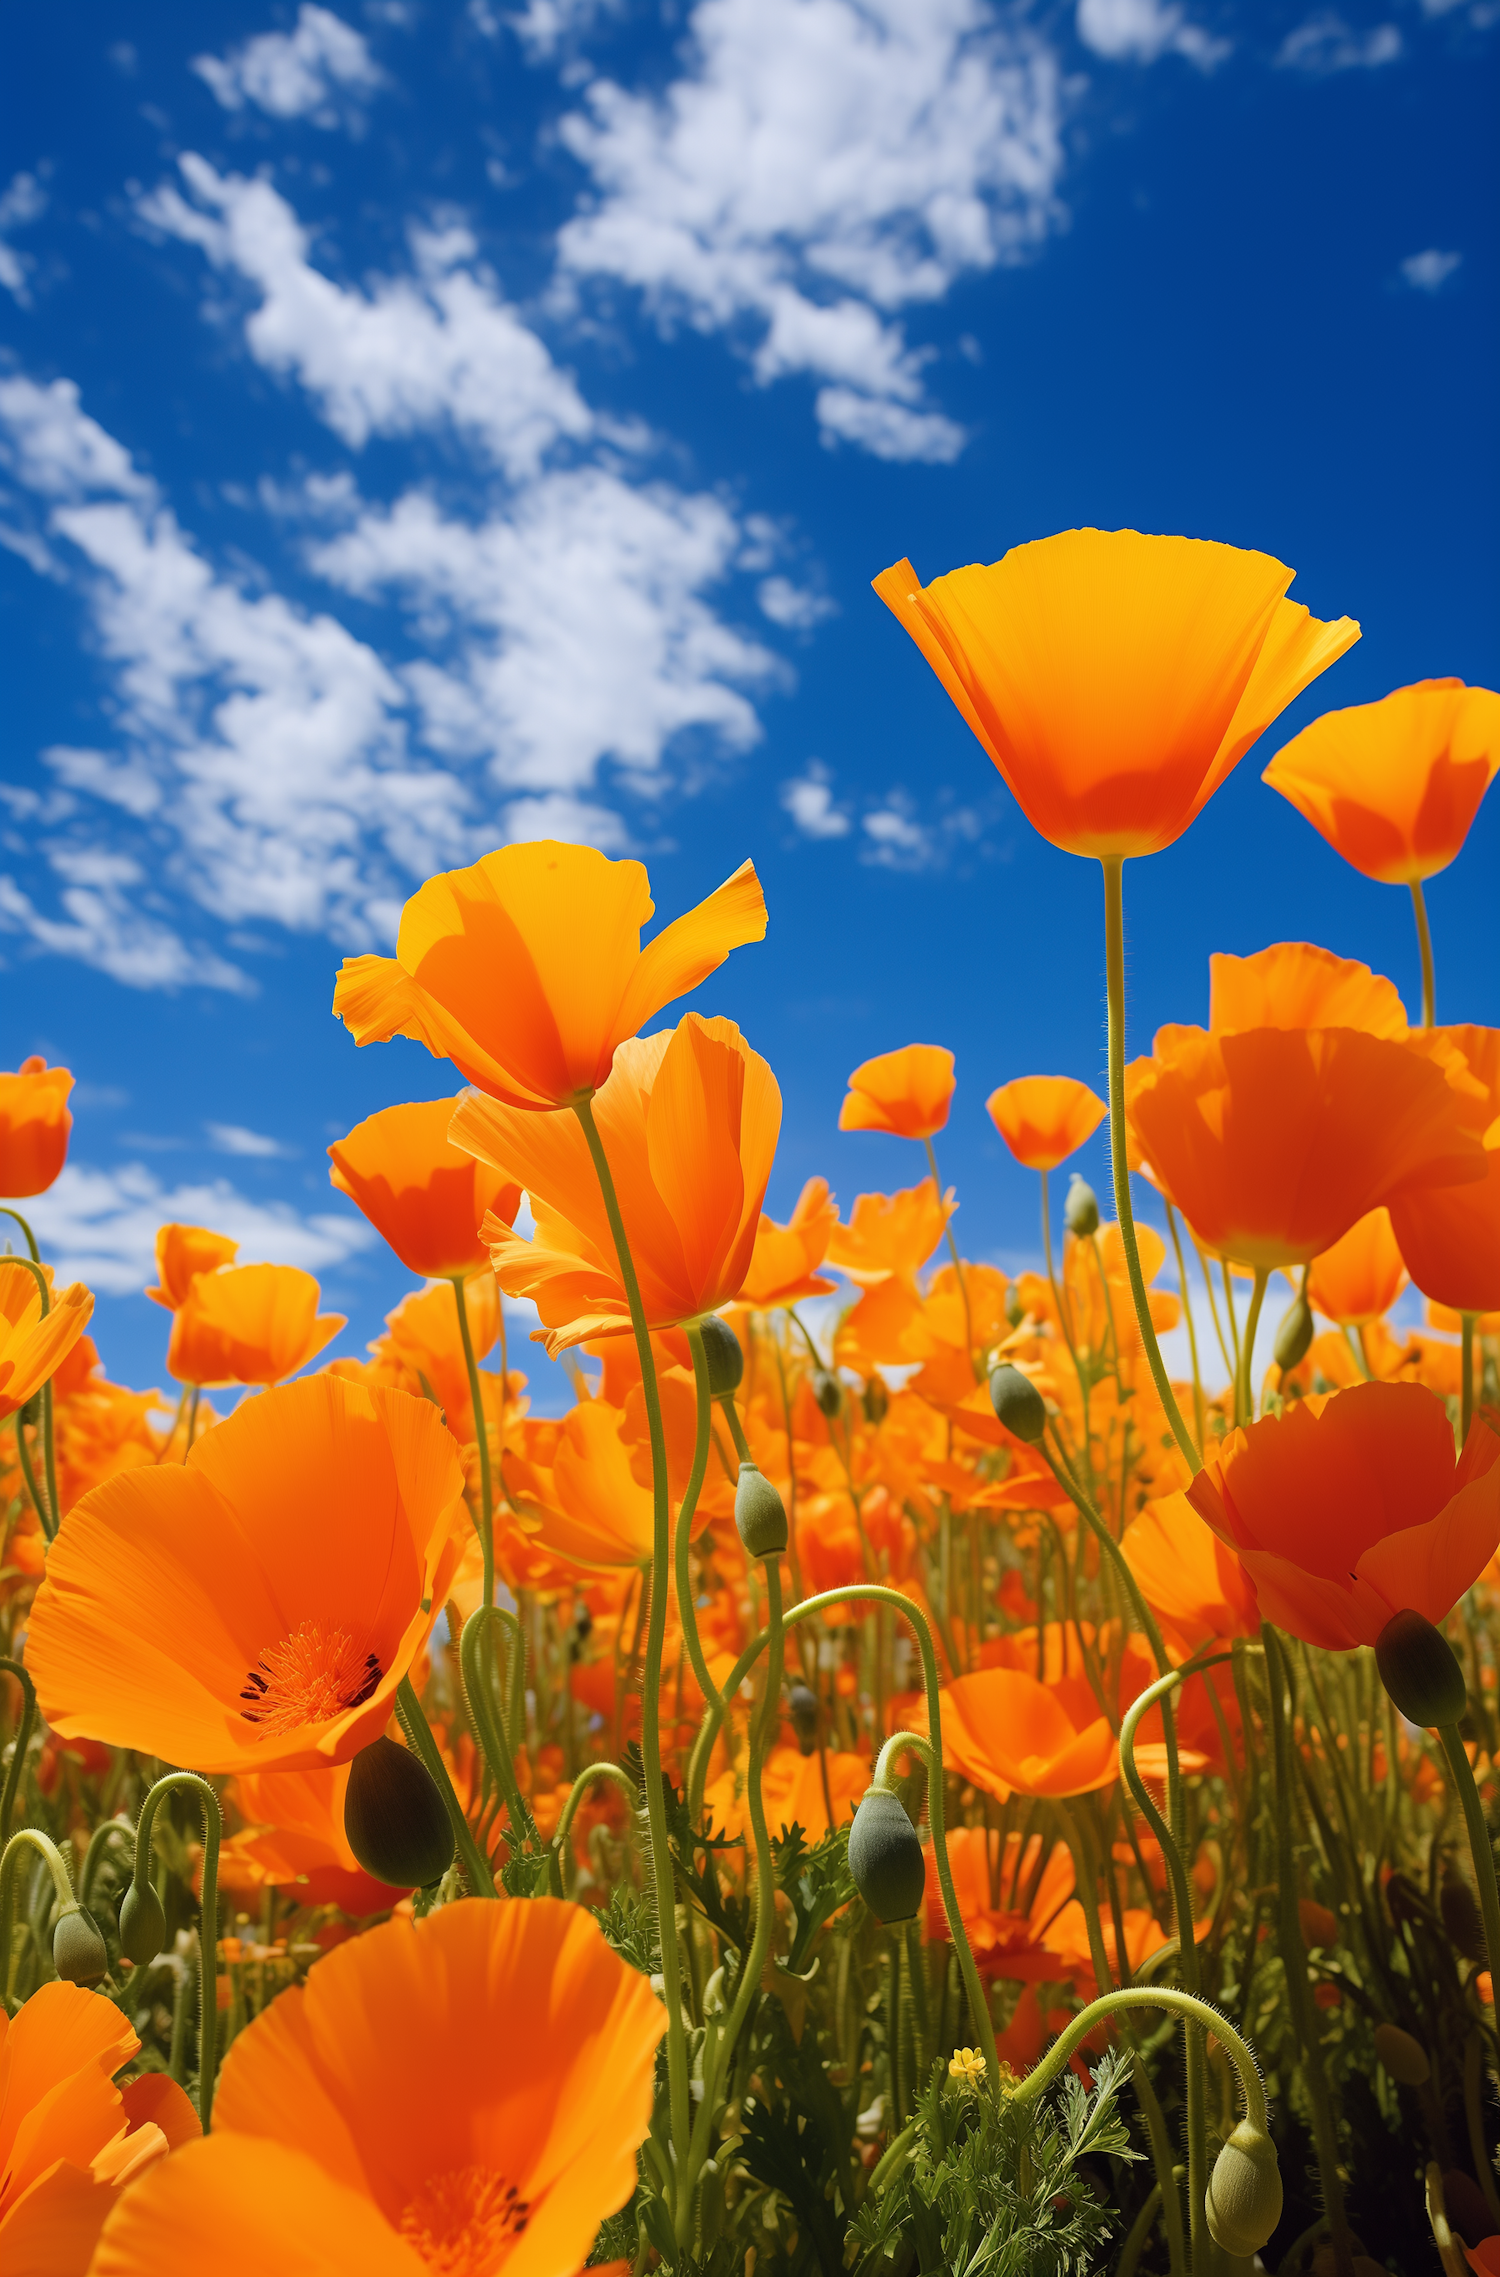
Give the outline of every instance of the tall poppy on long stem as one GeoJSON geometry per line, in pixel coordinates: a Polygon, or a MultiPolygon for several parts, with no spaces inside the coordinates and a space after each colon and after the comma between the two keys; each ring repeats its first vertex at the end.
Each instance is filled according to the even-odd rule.
{"type": "MultiPolygon", "coordinates": [[[[946,1126],[955,1082],[953,1053],[942,1046],[915,1044],[867,1060],[852,1071],[838,1121],[840,1131],[872,1131],[914,1139],[923,1144],[935,1194],[943,1193],[932,1138],[946,1126]]],[[[976,1376],[981,1372],[973,1347],[972,1312],[967,1280],[950,1225],[944,1227],[965,1317],[966,1340],[976,1376]]]]}
{"type": "Polygon", "coordinates": [[[1105,882],[1110,1119],[1116,1209],[1138,1321],[1159,1398],[1181,1453],[1195,1471],[1202,1461],[1178,1408],[1152,1326],[1134,1227],[1125,1136],[1123,862],[1173,844],[1272,720],[1359,636],[1351,619],[1324,625],[1284,597],[1293,572],[1266,554],[1183,538],[1081,529],[1015,548],[996,564],[963,568],[923,588],[906,560],[877,577],[874,587],[913,638],[1036,828],[1056,846],[1100,860],[1105,882]]]}

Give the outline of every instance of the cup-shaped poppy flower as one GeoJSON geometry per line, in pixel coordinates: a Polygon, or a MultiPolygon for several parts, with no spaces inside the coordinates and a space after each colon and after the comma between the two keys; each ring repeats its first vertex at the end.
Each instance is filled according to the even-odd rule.
{"type": "MultiPolygon", "coordinates": [[[[620,1045],[609,1079],[594,1097],[593,1112],[614,1181],[649,1326],[656,1330],[698,1318],[734,1300],[748,1271],[780,1126],[781,1096],[768,1064],[747,1045],[733,1022],[688,1014],[674,1031],[620,1045]]],[[[599,1183],[581,1124],[571,1115],[542,1118],[472,1093],[460,1102],[450,1130],[455,1143],[519,1177],[531,1199],[537,1233],[529,1242],[492,1217],[484,1228],[496,1274],[505,1293],[535,1300],[544,1326],[536,1334],[551,1353],[599,1337],[630,1333],[629,1309],[599,1183]]]]}
{"type": "Polygon", "coordinates": [[[806,1182],[789,1221],[783,1226],[764,1214],[760,1218],[749,1268],[741,1287],[738,1301],[749,1309],[768,1310],[797,1302],[806,1297],[831,1292],[835,1284],[817,1272],[838,1224],[838,1212],[826,1179],[815,1177],[806,1182]]]}
{"type": "Polygon", "coordinates": [[[145,1294],[152,1301],[174,1312],[182,1306],[199,1276],[234,1262],[238,1254],[239,1242],[209,1229],[180,1223],[170,1223],[159,1227],[156,1239],[158,1286],[147,1288],[145,1294]]]}
{"type": "Polygon", "coordinates": [[[927,1139],[946,1126],[955,1083],[954,1054],[946,1048],[923,1044],[914,1044],[871,1058],[854,1069],[848,1079],[848,1091],[841,1107],[838,1126],[841,1131],[873,1131],[918,1140],[927,1139]]]}
{"type": "Polygon", "coordinates": [[[1017,1078],[995,1090],[986,1101],[987,1110],[1005,1144],[1019,1163],[1039,1172],[1051,1172],[1087,1141],[1108,1113],[1107,1105],[1086,1085],[1071,1077],[1031,1076],[1017,1078]]]}
{"type": "Polygon", "coordinates": [[[1180,1491],[1150,1502],[1124,1530],[1120,1547],[1148,1605],[1169,1624],[1191,1652],[1210,1639],[1256,1635],[1260,1624],[1255,1589],[1237,1555],[1207,1525],[1180,1491]]]}
{"type": "Polygon", "coordinates": [[[9,2018],[0,2010],[0,2264],[11,2277],[84,2277],[101,2228],[123,2188],[173,2147],[199,2135],[199,2122],[181,2088],[160,2074],[143,2076],[122,2092],[112,2076],[136,2055],[141,2043],[118,2006],[94,1992],[60,1980],[44,1984],[9,2018]]]}
{"type": "Polygon", "coordinates": [[[351,1767],[347,1762],[328,1769],[239,1773],[233,1781],[232,1798],[243,1826],[222,1845],[219,1874],[220,1889],[295,1888],[302,1905],[334,1905],[355,1918],[388,1912],[393,1901],[392,1885],[376,1881],[361,1868],[348,1842],[344,1814],[351,1767]]]}
{"type": "Polygon", "coordinates": [[[1308,1282],[1308,1299],[1314,1309],[1343,1328],[1361,1328],[1386,1314],[1406,1283],[1408,1276],[1388,1210],[1381,1206],[1360,1219],[1333,1246],[1313,1260],[1308,1282]]]}
{"type": "Polygon", "coordinates": [[[51,1187],[65,1164],[72,1119],[67,1102],[75,1080],[65,1067],[48,1067],[43,1057],[33,1056],[23,1061],[20,1071],[0,1073],[0,1196],[13,1201],[33,1196],[51,1187]]]}
{"type": "Polygon", "coordinates": [[[1061,1677],[1047,1684],[1018,1668],[992,1667],[958,1678],[942,1691],[942,1735],[945,1762],[1002,1802],[1015,1792],[1034,1797],[1066,1798],[1110,1786],[1119,1772],[1118,1740],[1084,1677],[1061,1677]]]}
{"type": "MultiPolygon", "coordinates": [[[[478,1432],[453,1288],[435,1284],[408,1294],[386,1318],[386,1333],[369,1345],[376,1379],[435,1399],[451,1432],[464,1446],[477,1444],[478,1432]]],[[[483,1361],[497,1341],[501,1323],[500,1294],[492,1273],[486,1269],[464,1277],[463,1300],[475,1361],[483,1361]]],[[[481,1399],[487,1416],[498,1418],[505,1391],[495,1371],[480,1372],[481,1399]]]]}
{"type": "Polygon", "coordinates": [[[320,1291],[315,1277],[300,1268],[282,1265],[227,1266],[197,1275],[174,1315],[167,1360],[168,1371],[177,1381],[205,1387],[277,1384],[313,1360],[346,1323],[346,1316],[318,1314],[320,1291]]]}
{"type": "Polygon", "coordinates": [[[392,1106],[368,1118],[327,1150],[331,1159],[330,1183],[350,1196],[408,1270],[425,1279],[453,1279],[488,1265],[488,1251],[477,1230],[488,1212],[513,1224],[522,1188],[504,1173],[453,1146],[447,1136],[455,1104],[450,1098],[392,1106]]]}
{"type": "Polygon", "coordinates": [[[1228,1436],[1187,1490],[1188,1500],[1246,1565],[1266,1618],[1312,1645],[1339,1651],[1374,1642],[1395,1612],[1412,1609],[1439,1626],[1486,1566],[1500,1543],[1500,1436],[1481,1418],[1457,1459],[1445,1404],[1420,1384],[1362,1383],[1338,1392],[1307,1398],[1228,1436]]]}
{"type": "Polygon", "coordinates": [[[1485,1093],[1476,1113],[1483,1127],[1485,1178],[1451,1191],[1416,1191],[1392,1202],[1392,1227],[1409,1275],[1424,1295],[1454,1312],[1479,1315],[1500,1309],[1500,1029],[1467,1026],[1428,1031],[1440,1044],[1460,1051],[1466,1068],[1485,1093]]]}
{"type": "Polygon", "coordinates": [[[1500,694],[1453,679],[1433,679],[1399,689],[1379,701],[1330,712],[1315,720],[1276,755],[1261,779],[1283,795],[1346,861],[1369,878],[1392,884],[1418,883],[1445,868],[1460,852],[1486,790],[1500,767],[1500,694]]]}
{"type": "Polygon", "coordinates": [[[1150,854],[1178,838],[1262,732],[1298,694],[1360,636],[1352,619],[1323,624],[1283,597],[1294,573],[1268,555],[1207,541],[1085,528],[1015,547],[994,565],[959,568],[924,588],[904,559],[874,581],[875,589],[911,635],[1037,831],[1063,850],[1107,860],[1150,854]]]}
{"type": "Polygon", "coordinates": [[[1470,1126],[1469,1104],[1435,1063],[1397,1042],[1349,1028],[1262,1028],[1222,1035],[1185,1027],[1159,1031],[1151,1059],[1136,1060],[1126,1071],[1127,1118],[1135,1144],[1150,1173],[1186,1217],[1201,1245],[1219,1256],[1267,1269],[1305,1263],[1333,1246],[1360,1217],[1408,1192],[1481,1180],[1485,1154],[1470,1126]]]}
{"type": "Polygon", "coordinates": [[[470,1084],[511,1106],[532,1110],[561,1108],[597,1090],[608,1076],[615,1050],[667,1004],[695,987],[736,947],[763,938],[767,919],[759,880],[748,862],[694,910],[670,924],[642,951],[639,931],[654,912],[646,871],[636,860],[613,861],[591,848],[540,840],[499,849],[472,867],[430,878],[403,908],[395,958],[363,956],[344,961],[333,1005],[359,1044],[405,1035],[454,1063],[470,1084]]]}
{"type": "Polygon", "coordinates": [[[1399,1042],[1408,1035],[1406,1008],[1394,984],[1359,961],[1341,958],[1325,948],[1305,942],[1280,942],[1245,957],[1215,951],[1210,957],[1210,1033],[1233,1034],[1259,1029],[1349,1028],[1399,1042]]]}
{"type": "Polygon", "coordinates": [[[232,2235],[242,2267],[311,2267],[370,2270],[377,2276],[553,2277],[582,2268],[601,2222],[633,2194],[637,2151],[649,2125],[656,2051],[666,2017],[646,1978],[617,1958],[585,1908],[545,1897],[525,1904],[462,1900],[415,1924],[395,1920],[336,1948],[238,2035],[222,2067],[212,2138],[136,2189],[107,2229],[99,2270],[116,2277],[160,2277],[223,2265],[222,2238],[232,2235]],[[305,2238],[321,2243],[328,2260],[303,2259],[305,2238]]]}
{"type": "Polygon", "coordinates": [[[458,1563],[468,1529],[458,1455],[431,1402],[322,1374],[253,1398],[193,1445],[185,1463],[128,1470],[97,1488],[64,1517],[32,1612],[26,1655],[47,1720],[60,1736],[92,1738],[209,1772],[312,1768],[345,1761],[385,1729],[396,1688],[424,1644],[458,1563]]]}
{"type": "Polygon", "coordinates": [[[643,1485],[633,1473],[632,1450],[621,1436],[621,1415],[601,1400],[583,1399],[565,1417],[552,1452],[545,1504],[528,1506],[524,1500],[516,1505],[523,1518],[532,1517],[536,1527],[534,1539],[555,1555],[578,1567],[608,1569],[650,1564],[653,1547],[653,1496],[649,1483],[643,1485]]]}
{"type": "Polygon", "coordinates": [[[50,1308],[44,1316],[42,1291],[34,1272],[20,1262],[0,1258],[0,1419],[16,1413],[53,1375],[81,1338],[93,1311],[94,1295],[81,1283],[72,1283],[60,1291],[50,1291],[50,1308]]]}

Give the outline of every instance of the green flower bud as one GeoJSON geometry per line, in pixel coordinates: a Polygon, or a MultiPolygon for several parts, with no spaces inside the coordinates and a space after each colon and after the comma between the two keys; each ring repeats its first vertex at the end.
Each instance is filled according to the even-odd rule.
{"type": "Polygon", "coordinates": [[[744,1354],[738,1338],[728,1323],[717,1315],[709,1315],[700,1320],[698,1325],[705,1349],[710,1394],[714,1399],[728,1396],[738,1388],[744,1373],[744,1354]]]}
{"type": "Polygon", "coordinates": [[[389,1738],[381,1736],[354,1756],[345,1798],[345,1834],[360,1866],[375,1879],[404,1890],[438,1883],[451,1864],[456,1850],[453,1828],[437,1785],[418,1755],[389,1738]]]}
{"type": "Polygon", "coordinates": [[[1387,1692],[1400,1713],[1411,1723],[1426,1729],[1456,1725],[1467,1709],[1467,1690],[1462,1670],[1447,1640],[1433,1624],[1413,1609],[1404,1609],[1393,1616],[1378,1636],[1375,1647],[1378,1671],[1387,1692]]]}
{"type": "Polygon", "coordinates": [[[1284,2194],[1273,2144],[1268,2135],[1243,2118],[1221,2148],[1204,2195],[1207,2225],[1214,2242],[1228,2255],[1250,2258],[1269,2242],[1281,2218],[1284,2194]]]}
{"type": "Polygon", "coordinates": [[[59,1915],[53,1937],[53,1958],[59,1979],[81,1986],[92,1986],[102,1981],[109,1971],[109,1958],[105,1941],[90,1914],[76,1902],[64,1907],[59,1915]]]}
{"type": "Polygon", "coordinates": [[[166,1921],[160,1898],[149,1880],[138,1884],[134,1880],[125,1891],[119,1910],[119,1932],[122,1954],[138,1966],[145,1966],[155,1959],[166,1943],[166,1921]]]}
{"type": "Polygon", "coordinates": [[[1481,1912],[1475,1894],[1461,1875],[1451,1870],[1443,1876],[1439,1901],[1442,1920],[1451,1943],[1463,1957],[1477,1963],[1484,1963],[1487,1959],[1481,1912]]]}
{"type": "Polygon", "coordinates": [[[1012,1329],[1018,1328],[1026,1316],[1025,1308],[1016,1285],[1012,1282],[1007,1290],[1005,1301],[1005,1318],[1012,1329]]]}
{"type": "Polygon", "coordinates": [[[1042,1395],[1035,1385],[1020,1369],[1009,1363],[1000,1363],[989,1375],[989,1391],[996,1418],[1015,1436],[1030,1445],[1039,1445],[1045,1436],[1046,1410],[1042,1395]]]}
{"type": "Polygon", "coordinates": [[[1378,2060],[1391,2077],[1399,2083],[1414,2088],[1425,2086],[1431,2077],[1430,2059],[1420,2042],[1398,2025],[1386,2021],[1375,2027],[1373,2035],[1374,2050],[1378,2060]]]}
{"type": "Polygon", "coordinates": [[[1278,1368],[1284,1372],[1294,1370],[1308,1353],[1314,1334],[1314,1320],[1305,1293],[1300,1292],[1278,1326],[1273,1348],[1273,1358],[1278,1368]]]}
{"type": "Polygon", "coordinates": [[[805,1683],[798,1681],[790,1686],[787,1698],[788,1711],[801,1754],[805,1757],[811,1756],[817,1745],[820,1717],[820,1704],[816,1693],[805,1683]]]}
{"type": "Polygon", "coordinates": [[[779,1492],[753,1462],[741,1462],[734,1504],[735,1523],[743,1546],[750,1557],[763,1559],[787,1550],[789,1537],[785,1508],[779,1492]]]}
{"type": "Polygon", "coordinates": [[[918,1835],[898,1795],[888,1790],[872,1787],[865,1793],[858,1806],[849,1834],[849,1866],[855,1885],[869,1910],[885,1924],[913,1918],[921,1904],[925,1887],[925,1863],[918,1835]]]}
{"type": "Polygon", "coordinates": [[[816,1402],[821,1412],[830,1419],[837,1417],[841,1411],[843,1400],[843,1387],[836,1374],[820,1368],[813,1373],[812,1386],[816,1402]]]}
{"type": "Polygon", "coordinates": [[[1100,1221],[1097,1198],[1093,1190],[1078,1172],[1073,1172],[1063,1214],[1067,1228],[1076,1238],[1087,1239],[1097,1233],[1100,1221]]]}
{"type": "Polygon", "coordinates": [[[862,1396],[862,1404],[867,1423],[876,1428],[884,1419],[889,1407],[889,1390],[882,1376],[877,1371],[867,1379],[862,1396]]]}

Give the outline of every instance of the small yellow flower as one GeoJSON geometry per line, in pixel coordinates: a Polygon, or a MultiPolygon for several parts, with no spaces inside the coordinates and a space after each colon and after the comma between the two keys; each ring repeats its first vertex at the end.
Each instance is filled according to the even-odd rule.
{"type": "Polygon", "coordinates": [[[982,2083],[986,2070],[986,2060],[981,2052],[971,2047],[964,2047],[956,2049],[949,2063],[949,2076],[961,2085],[977,2087],[982,2083]]]}

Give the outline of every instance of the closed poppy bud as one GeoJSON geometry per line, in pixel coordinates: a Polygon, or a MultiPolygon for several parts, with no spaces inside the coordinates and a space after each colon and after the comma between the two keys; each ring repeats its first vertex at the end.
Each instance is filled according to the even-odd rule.
{"type": "Polygon", "coordinates": [[[155,1959],[166,1943],[166,1921],[160,1898],[151,1883],[132,1881],[125,1893],[119,1909],[119,1932],[122,1954],[137,1966],[145,1966],[155,1959]]]}
{"type": "Polygon", "coordinates": [[[796,1682],[789,1688],[787,1706],[801,1755],[810,1756],[816,1749],[819,1724],[819,1701],[812,1689],[804,1683],[796,1682]]]}
{"type": "Polygon", "coordinates": [[[727,1322],[719,1315],[708,1315],[699,1322],[707,1363],[710,1395],[714,1398],[727,1397],[738,1388],[744,1373],[744,1354],[738,1338],[727,1322]]]}
{"type": "Polygon", "coordinates": [[[1443,1634],[1421,1614],[1410,1608],[1397,1612],[1380,1632],[1375,1645],[1378,1672],[1397,1710],[1411,1723],[1427,1729],[1456,1725],[1467,1709],[1467,1690],[1461,1667],[1443,1634]]]}
{"type": "Polygon", "coordinates": [[[867,1423],[876,1428],[884,1419],[889,1407],[889,1391],[883,1377],[873,1372],[865,1384],[862,1396],[862,1404],[867,1423]]]}
{"type": "Polygon", "coordinates": [[[1065,1222],[1068,1230],[1077,1238],[1088,1239],[1097,1232],[1100,1222],[1097,1198],[1093,1190],[1078,1172],[1072,1176],[1064,1211],[1065,1222]]]}
{"type": "Polygon", "coordinates": [[[1451,1943],[1462,1956],[1474,1962],[1483,1962],[1487,1959],[1481,1913],[1474,1893],[1460,1874],[1450,1871],[1444,1875],[1440,1892],[1440,1911],[1444,1926],[1451,1943]]]}
{"type": "Polygon", "coordinates": [[[996,1417],[1015,1437],[1030,1445],[1039,1445],[1044,1438],[1046,1425],[1045,1402],[1035,1384],[1019,1369],[1009,1363],[1003,1363],[992,1370],[989,1380],[990,1397],[996,1417]]]}
{"type": "Polygon", "coordinates": [[[454,1835],[444,1802],[427,1768],[415,1753],[382,1735],[353,1757],[345,1802],[344,1823],[347,1840],[360,1866],[377,1880],[399,1888],[426,1887],[440,1881],[456,1854],[454,1835]]]}
{"type": "Polygon", "coordinates": [[[1376,2026],[1373,2035],[1374,2048],[1378,2060],[1391,2077],[1401,2084],[1416,2088],[1424,2086],[1431,2077],[1430,2059],[1420,2042],[1398,2025],[1386,2022],[1376,2026]]]}
{"type": "Polygon", "coordinates": [[[843,1388],[837,1375],[828,1370],[818,1369],[813,1373],[812,1386],[815,1399],[821,1412],[831,1420],[841,1412],[843,1396],[843,1388]]]}
{"type": "Polygon", "coordinates": [[[1312,1342],[1314,1327],[1312,1313],[1305,1292],[1300,1292],[1278,1326],[1273,1348],[1273,1357],[1279,1369],[1286,1372],[1296,1368],[1305,1356],[1312,1342]]]}
{"type": "Polygon", "coordinates": [[[754,1463],[741,1462],[736,1490],[734,1511],[737,1530],[747,1554],[755,1558],[767,1558],[787,1549],[789,1539],[786,1512],[780,1494],[754,1463]]]}
{"type": "Polygon", "coordinates": [[[1250,2258],[1269,2242],[1282,2216],[1283,2190],[1274,2146],[1268,2135],[1245,2118],[1239,2122],[1219,2152],[1206,2190],[1205,2207],[1208,2228],[1215,2243],[1228,2255],[1250,2258]]]}
{"type": "Polygon", "coordinates": [[[885,1924],[913,1918],[922,1902],[925,1886],[925,1863],[919,1839],[900,1798],[889,1790],[871,1787],[859,1802],[849,1835],[849,1867],[855,1885],[869,1910],[885,1924]]]}
{"type": "Polygon", "coordinates": [[[109,1971],[109,1956],[104,1940],[90,1914],[76,1902],[62,1908],[53,1935],[53,1959],[59,1978],[66,1982],[90,1987],[102,1981],[109,1971]]]}

